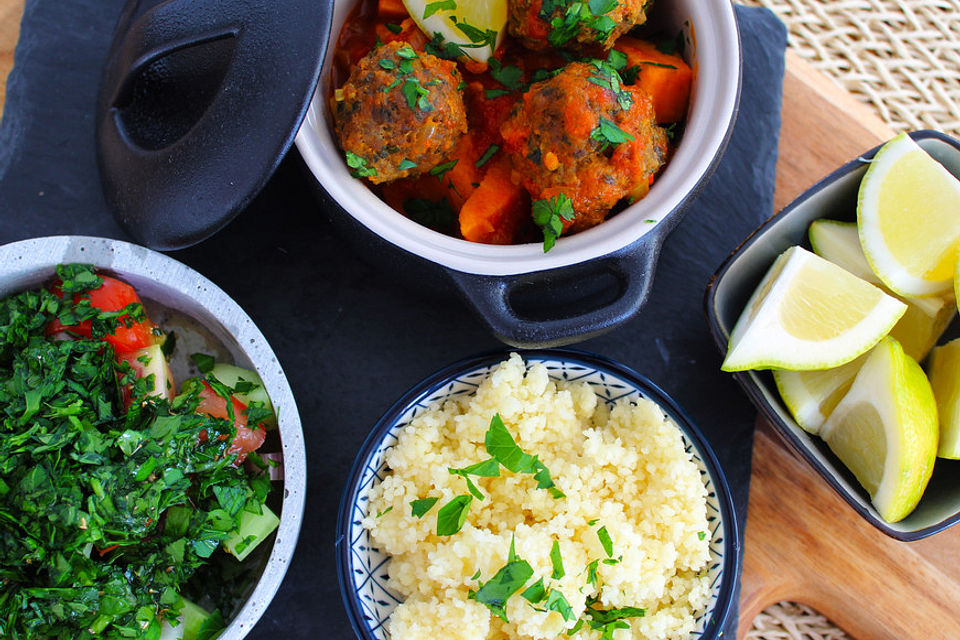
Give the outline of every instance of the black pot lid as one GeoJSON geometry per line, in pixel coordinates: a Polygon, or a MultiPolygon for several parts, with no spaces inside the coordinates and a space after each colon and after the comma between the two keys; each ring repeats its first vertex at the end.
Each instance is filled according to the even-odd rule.
{"type": "Polygon", "coordinates": [[[225,226],[263,187],[292,143],[315,90],[329,37],[332,13],[332,0],[130,0],[121,15],[104,71],[97,107],[97,150],[105,196],[121,225],[139,242],[159,250],[182,248],[199,242],[225,226]]]}

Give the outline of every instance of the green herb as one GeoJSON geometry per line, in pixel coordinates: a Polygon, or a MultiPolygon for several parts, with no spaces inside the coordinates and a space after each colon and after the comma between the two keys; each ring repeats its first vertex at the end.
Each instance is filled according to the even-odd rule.
{"type": "Polygon", "coordinates": [[[616,68],[606,61],[593,59],[589,61],[596,73],[588,78],[589,82],[610,90],[615,96],[621,110],[627,111],[632,107],[633,101],[633,95],[622,87],[623,82],[616,68]]]}
{"type": "Polygon", "coordinates": [[[611,49],[608,54],[607,61],[613,68],[620,72],[626,67],[628,60],[627,55],[615,49],[611,49]]]}
{"type": "Polygon", "coordinates": [[[391,59],[387,58],[383,58],[378,61],[380,67],[386,70],[392,70],[396,68],[396,63],[391,59]]]}
{"type": "Polygon", "coordinates": [[[659,63],[651,61],[641,61],[640,64],[655,67],[670,69],[677,69],[676,65],[672,65],[664,63],[659,63]]]}
{"type": "Polygon", "coordinates": [[[545,606],[545,610],[559,612],[565,621],[572,621],[578,617],[573,613],[572,607],[560,591],[555,589],[551,589],[548,594],[545,606]]]}
{"type": "Polygon", "coordinates": [[[499,462],[492,458],[460,469],[448,468],[450,474],[465,475],[473,475],[481,477],[497,477],[500,475],[499,468],[499,462]]]}
{"type": "Polygon", "coordinates": [[[454,168],[459,160],[452,160],[438,165],[429,170],[429,175],[437,177],[441,181],[443,180],[447,172],[454,168]]]}
{"type": "Polygon", "coordinates": [[[596,518],[595,518],[588,521],[588,526],[593,526],[600,520],[596,518]]]}
{"type": "Polygon", "coordinates": [[[606,610],[600,610],[593,608],[592,604],[587,605],[585,612],[593,622],[604,624],[630,617],[644,617],[646,613],[646,609],[635,607],[625,607],[606,610]]]}
{"type": "Polygon", "coordinates": [[[481,46],[488,46],[492,51],[495,47],[498,36],[498,32],[490,29],[482,30],[474,26],[464,22],[456,22],[456,26],[473,44],[481,46]]]}
{"type": "Polygon", "coordinates": [[[459,44],[451,42],[447,42],[439,32],[435,32],[432,38],[425,46],[425,51],[430,54],[445,59],[455,59],[466,55],[459,44]]]}
{"type": "Polygon", "coordinates": [[[608,13],[614,10],[618,5],[617,0],[589,0],[588,4],[591,14],[595,16],[600,16],[608,13]]]}
{"type": "Polygon", "coordinates": [[[622,79],[625,84],[635,84],[641,71],[641,66],[638,64],[625,69],[620,72],[622,79]]]}
{"type": "Polygon", "coordinates": [[[395,34],[401,33],[403,29],[401,25],[393,23],[388,23],[384,26],[391,32],[395,34]]]}
{"type": "Polygon", "coordinates": [[[512,65],[504,65],[497,59],[492,57],[488,59],[488,63],[491,77],[509,90],[520,90],[523,86],[523,72],[519,67],[512,65]]]}
{"type": "Polygon", "coordinates": [[[544,584],[544,580],[541,578],[536,582],[521,593],[522,597],[532,604],[536,604],[544,600],[546,597],[547,592],[544,584]]]}
{"type": "Polygon", "coordinates": [[[375,517],[378,519],[393,510],[393,506],[389,506],[384,510],[377,513],[375,517]]]}
{"type": "Polygon", "coordinates": [[[613,551],[613,545],[612,540],[605,526],[603,526],[597,531],[597,535],[605,552],[608,557],[612,557],[613,551]]]}
{"type": "Polygon", "coordinates": [[[501,568],[489,581],[481,584],[477,591],[470,591],[469,597],[483,604],[496,616],[505,622],[509,622],[506,615],[505,606],[508,599],[523,587],[533,574],[533,568],[523,559],[514,559],[501,568]]]}
{"type": "Polygon", "coordinates": [[[703,540],[706,538],[706,532],[702,531],[698,531],[700,532],[697,532],[698,539],[702,541],[703,540]]]}
{"type": "Polygon", "coordinates": [[[432,111],[433,107],[426,98],[429,94],[429,90],[421,85],[419,80],[415,78],[406,78],[401,86],[401,91],[410,109],[418,108],[419,110],[427,112],[432,111]]]}
{"type": "Polygon", "coordinates": [[[402,59],[409,60],[413,60],[418,58],[416,51],[412,47],[406,46],[400,48],[396,50],[396,55],[402,59]]]}
{"type": "Polygon", "coordinates": [[[403,159],[398,166],[398,169],[402,171],[404,170],[413,169],[417,167],[416,163],[408,159],[403,159]]]}
{"type": "Polygon", "coordinates": [[[682,55],[685,48],[685,40],[683,31],[679,31],[674,38],[661,39],[654,44],[659,52],[670,55],[682,55]]]}
{"type": "Polygon", "coordinates": [[[466,88],[467,84],[465,80],[461,80],[458,84],[456,88],[457,91],[462,91],[466,88]]]}
{"type": "Polygon", "coordinates": [[[215,364],[215,358],[211,355],[200,353],[194,353],[189,356],[201,373],[206,374],[211,372],[215,364]]]}
{"type": "Polygon", "coordinates": [[[481,575],[481,571],[479,568],[470,579],[473,580],[477,580],[481,575]]]}
{"type": "Polygon", "coordinates": [[[349,151],[345,151],[346,164],[352,169],[351,174],[354,178],[371,177],[377,175],[376,169],[367,166],[367,161],[363,158],[349,151]]]}
{"type": "Polygon", "coordinates": [[[576,634],[582,627],[585,621],[581,618],[577,622],[572,628],[566,631],[566,636],[572,636],[576,634]]]}
{"type": "Polygon", "coordinates": [[[478,160],[476,161],[475,166],[479,168],[486,164],[493,156],[499,150],[499,146],[495,144],[490,144],[478,160]]]}
{"type": "Polygon", "coordinates": [[[485,89],[484,94],[487,99],[494,99],[511,93],[511,91],[506,89],[485,89]]]}
{"type": "Polygon", "coordinates": [[[424,10],[423,18],[426,19],[438,11],[442,10],[451,11],[456,10],[457,6],[455,0],[439,0],[439,1],[427,3],[424,10]]]}
{"type": "Polygon", "coordinates": [[[403,204],[404,213],[413,220],[432,229],[443,230],[451,228],[457,222],[457,215],[445,197],[437,201],[421,198],[407,199],[403,204]]]}
{"type": "Polygon", "coordinates": [[[531,473],[535,471],[533,464],[534,458],[528,454],[524,453],[505,426],[499,414],[495,414],[485,435],[485,450],[502,465],[509,470],[516,473],[531,473]]]}
{"type": "Polygon", "coordinates": [[[411,515],[419,519],[423,517],[434,505],[440,498],[435,497],[429,497],[431,498],[418,499],[410,502],[411,508],[411,515]]]}
{"type": "Polygon", "coordinates": [[[678,123],[671,123],[671,124],[661,127],[665,130],[668,140],[673,141],[677,134],[677,127],[678,123]]]}
{"type": "Polygon", "coordinates": [[[576,215],[569,197],[561,193],[553,198],[534,201],[532,205],[532,217],[535,224],[542,229],[544,240],[544,252],[549,251],[555,244],[556,240],[562,234],[564,221],[572,221],[576,215]]]}
{"type": "Polygon", "coordinates": [[[554,499],[564,498],[565,494],[555,487],[548,469],[539,459],[534,459],[534,466],[535,472],[534,477],[538,483],[537,488],[547,490],[554,499]]]}
{"type": "Polygon", "coordinates": [[[558,540],[554,540],[551,550],[550,555],[553,569],[551,579],[558,580],[565,576],[565,574],[558,540]]]}
{"type": "Polygon", "coordinates": [[[450,536],[460,531],[464,525],[473,499],[472,495],[460,495],[453,498],[439,510],[437,518],[437,535],[442,536],[450,536]]]}
{"type": "Polygon", "coordinates": [[[619,128],[615,123],[608,119],[601,116],[599,119],[599,125],[591,133],[591,138],[602,142],[601,151],[605,150],[610,145],[616,146],[622,143],[632,141],[635,139],[633,135],[626,132],[619,128]]]}
{"type": "Polygon", "coordinates": [[[587,564],[587,583],[594,586],[597,586],[597,578],[598,580],[597,571],[600,560],[594,560],[587,564]]]}

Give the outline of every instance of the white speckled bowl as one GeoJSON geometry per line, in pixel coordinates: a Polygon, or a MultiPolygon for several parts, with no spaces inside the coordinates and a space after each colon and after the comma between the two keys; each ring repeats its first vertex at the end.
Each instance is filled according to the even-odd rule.
{"type": "Polygon", "coordinates": [[[259,580],[249,588],[245,602],[229,621],[228,627],[220,636],[220,640],[240,640],[246,636],[263,614],[279,587],[294,552],[304,509],[306,474],[306,458],[300,417],[285,375],[275,355],[263,335],[246,313],[221,289],[191,268],[165,255],[134,244],[110,239],[78,236],[59,236],[31,239],[0,246],[0,297],[39,286],[54,276],[56,265],[64,263],[91,264],[121,278],[135,287],[142,297],[190,317],[210,332],[231,354],[236,364],[257,371],[277,412],[284,472],[280,521],[269,556],[264,562],[259,580]]]}
{"type": "MultiPolygon", "coordinates": [[[[389,640],[390,636],[384,625],[394,609],[402,600],[386,587],[389,557],[374,547],[368,532],[359,522],[368,514],[368,494],[381,480],[386,469],[383,455],[397,443],[397,433],[419,413],[451,397],[473,394],[481,382],[507,357],[508,353],[493,353],[470,358],[450,366],[428,377],[410,390],[385,413],[362,446],[348,480],[339,515],[337,546],[339,578],[345,605],[357,635],[364,640],[389,640]]],[[[729,487],[711,449],[687,416],[665,393],[644,377],[626,367],[587,353],[555,350],[522,352],[526,363],[543,362],[553,379],[588,382],[599,397],[609,403],[625,398],[650,398],[681,428],[687,449],[700,469],[708,494],[707,503],[712,562],[709,569],[712,587],[711,604],[698,620],[697,631],[690,637],[701,640],[716,639],[723,629],[740,571],[738,524],[735,518],[729,487]]]]}

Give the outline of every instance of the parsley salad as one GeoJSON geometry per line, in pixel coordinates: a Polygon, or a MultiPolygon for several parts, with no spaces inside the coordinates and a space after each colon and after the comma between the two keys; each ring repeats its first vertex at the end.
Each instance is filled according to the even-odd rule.
{"type": "Polygon", "coordinates": [[[85,265],[59,265],[56,279],[45,288],[23,292],[0,301],[0,636],[14,640],[85,639],[203,640],[217,637],[257,572],[257,562],[246,557],[276,529],[280,519],[264,504],[271,489],[268,459],[257,454],[276,418],[258,375],[200,354],[192,356],[202,376],[184,380],[178,390],[167,363],[175,340],[149,320],[137,292],[128,284],[85,265]]]}

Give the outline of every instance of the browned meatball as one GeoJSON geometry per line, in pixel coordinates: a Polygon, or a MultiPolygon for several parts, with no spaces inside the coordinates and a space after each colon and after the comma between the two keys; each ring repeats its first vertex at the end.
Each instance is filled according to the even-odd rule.
{"type": "Polygon", "coordinates": [[[644,23],[653,0],[509,0],[509,13],[508,26],[510,34],[517,38],[527,47],[536,50],[552,47],[567,47],[581,44],[599,44],[606,49],[612,47],[615,40],[634,27],[644,23]]]}
{"type": "Polygon", "coordinates": [[[667,139],[665,130],[656,125],[651,98],[642,88],[621,85],[617,72],[608,63],[597,61],[588,63],[571,63],[553,78],[532,85],[501,128],[505,150],[510,153],[515,172],[534,200],[556,198],[560,193],[571,200],[576,217],[564,223],[565,229],[580,230],[600,223],[612,207],[625,197],[643,198],[654,175],[667,158],[667,139]]]}
{"type": "Polygon", "coordinates": [[[334,109],[335,131],[355,176],[368,178],[372,183],[382,183],[427,172],[446,159],[447,155],[468,128],[460,86],[461,78],[455,63],[415,50],[408,43],[394,42],[373,49],[353,68],[345,85],[335,92],[334,109]]]}

